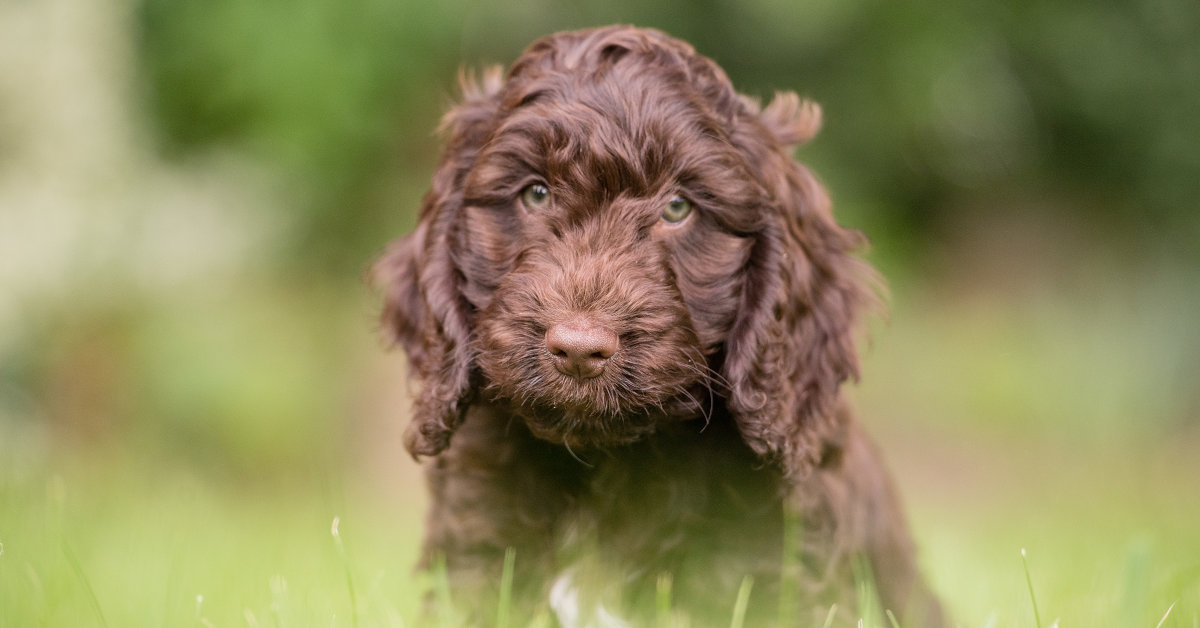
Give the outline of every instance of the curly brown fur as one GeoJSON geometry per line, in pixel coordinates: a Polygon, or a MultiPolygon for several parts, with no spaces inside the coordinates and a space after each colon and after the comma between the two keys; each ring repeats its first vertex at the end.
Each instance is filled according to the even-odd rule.
{"type": "Polygon", "coordinates": [[[610,27],[552,35],[533,44],[509,70],[464,83],[464,99],[443,121],[449,140],[414,233],[396,242],[377,266],[376,279],[385,292],[384,327],[406,351],[421,388],[405,443],[412,455],[425,458],[432,497],[423,564],[443,556],[455,587],[471,596],[495,591],[505,548],[517,549],[516,592],[530,611],[545,603],[558,582],[617,615],[644,613],[660,575],[670,574],[675,606],[691,613],[693,624],[726,621],[742,577],[754,577],[753,610],[766,618],[822,619],[835,602],[844,621],[856,616],[856,582],[873,573],[883,606],[911,619],[906,625],[942,625],[941,612],[916,571],[909,534],[878,456],[839,396],[840,384],[859,375],[854,335],[860,312],[872,302],[872,271],[854,255],[864,239],[834,222],[828,198],[811,173],[791,157],[791,149],[817,133],[820,110],[787,92],[763,107],[736,92],[720,68],[685,44],[655,30],[610,27]],[[680,221],[667,207],[691,207],[680,221]]]}

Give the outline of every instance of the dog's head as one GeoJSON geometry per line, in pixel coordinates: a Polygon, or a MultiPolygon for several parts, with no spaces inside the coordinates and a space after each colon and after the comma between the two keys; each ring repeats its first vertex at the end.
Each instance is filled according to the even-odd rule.
{"type": "Polygon", "coordinates": [[[667,422],[696,419],[722,403],[753,450],[799,471],[814,462],[838,421],[833,406],[841,382],[858,374],[853,334],[856,313],[871,294],[863,285],[870,270],[851,255],[862,238],[834,223],[826,195],[808,171],[790,158],[790,149],[814,136],[820,124],[818,108],[788,92],[763,108],[735,92],[722,70],[686,44],[653,30],[613,27],[552,35],[533,44],[506,74],[487,73],[481,82],[464,81],[464,101],[444,117],[449,143],[422,207],[417,231],[394,244],[375,270],[385,294],[384,326],[407,351],[422,386],[406,445],[414,455],[434,455],[444,449],[472,398],[508,405],[539,437],[573,446],[604,446],[634,441],[667,422]]]}

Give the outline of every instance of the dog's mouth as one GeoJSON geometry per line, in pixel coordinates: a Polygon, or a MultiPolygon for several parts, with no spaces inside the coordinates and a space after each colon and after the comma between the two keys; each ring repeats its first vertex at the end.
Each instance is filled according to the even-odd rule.
{"type": "Polygon", "coordinates": [[[656,433],[667,426],[709,415],[707,410],[698,400],[698,395],[690,395],[668,400],[659,405],[631,409],[614,413],[599,413],[584,405],[538,403],[517,405],[508,400],[508,405],[515,414],[520,417],[533,435],[545,441],[563,445],[575,451],[612,448],[637,442],[656,433]]]}
{"type": "Polygon", "coordinates": [[[580,413],[567,408],[522,408],[517,411],[533,435],[543,440],[565,446],[573,450],[586,450],[619,446],[636,442],[655,432],[662,418],[648,412],[630,413],[606,416],[580,413]]]}

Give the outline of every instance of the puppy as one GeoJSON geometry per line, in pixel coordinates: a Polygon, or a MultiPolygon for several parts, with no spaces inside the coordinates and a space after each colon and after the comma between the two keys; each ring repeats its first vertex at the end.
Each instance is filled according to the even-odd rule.
{"type": "Polygon", "coordinates": [[[497,597],[506,550],[514,551],[511,596],[519,613],[553,612],[563,625],[615,625],[648,622],[665,604],[693,625],[727,625],[740,593],[751,625],[853,623],[882,606],[910,626],[941,626],[942,612],[915,569],[913,545],[886,471],[840,393],[841,384],[859,374],[854,335],[860,313],[873,302],[872,270],[854,255],[864,239],[835,223],[826,193],[790,152],[818,132],[820,110],[790,93],[779,94],[765,107],[737,93],[722,70],[685,43],[648,28],[612,27],[555,34],[532,44],[503,77],[497,70],[464,85],[464,98],[443,120],[448,141],[414,232],[393,244],[375,270],[384,294],[383,327],[406,352],[420,388],[404,443],[413,456],[424,458],[431,499],[422,566],[443,562],[456,597],[484,601],[497,597]]]}

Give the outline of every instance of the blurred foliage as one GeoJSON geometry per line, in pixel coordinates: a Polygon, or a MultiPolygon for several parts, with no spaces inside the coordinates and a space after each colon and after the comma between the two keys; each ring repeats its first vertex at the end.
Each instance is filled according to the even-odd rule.
{"type": "Polygon", "coordinates": [[[0,304],[0,437],[17,443],[139,439],[173,455],[246,474],[355,450],[351,440],[401,422],[407,405],[398,375],[380,376],[370,293],[358,279],[387,241],[409,230],[441,147],[433,129],[455,96],[457,70],[512,61],[531,40],[556,30],[619,22],[658,27],[689,41],[724,67],[741,91],[766,98],[777,90],[795,90],[824,105],[826,133],[800,153],[830,185],[842,221],[863,228],[874,242],[873,258],[897,289],[898,358],[882,351],[880,389],[937,421],[990,425],[1114,426],[1127,413],[1145,411],[1150,426],[1194,423],[1200,404],[1189,384],[1200,372],[1200,332],[1190,321],[1200,257],[1200,78],[1200,5],[1191,0],[1038,3],[721,0],[517,2],[354,0],[127,0],[114,12],[77,0],[56,0],[50,5],[6,4],[0,70],[0,125],[16,131],[1,138],[0,201],[21,209],[0,219],[33,234],[0,252],[0,288],[16,284],[16,299],[0,304]],[[63,137],[76,142],[68,160],[58,158],[63,137]]]}
{"type": "Polygon", "coordinates": [[[1103,3],[1074,0],[1051,3],[819,1],[815,2],[676,0],[661,3],[527,0],[516,3],[281,0],[142,0],[139,47],[152,108],[168,152],[178,154],[228,143],[249,148],[284,166],[297,188],[296,210],[304,214],[294,254],[313,268],[362,263],[387,235],[407,225],[438,148],[431,134],[439,111],[453,99],[455,66],[511,62],[532,39],[556,30],[615,22],[654,26],[687,40],[722,65],[742,91],[765,96],[778,89],[794,89],[819,101],[827,111],[827,135],[805,154],[831,182],[851,222],[911,245],[900,253],[910,261],[930,238],[945,237],[964,211],[1006,212],[1010,203],[1048,195],[1072,200],[1051,209],[1066,229],[1103,227],[1194,257],[1200,246],[1200,115],[1200,5],[1191,0],[1103,3]]]}
{"type": "Polygon", "coordinates": [[[312,462],[343,458],[354,421],[348,416],[359,392],[354,371],[335,367],[356,359],[363,349],[382,350],[365,340],[373,327],[367,313],[344,307],[359,298],[306,291],[298,293],[261,286],[231,292],[211,285],[195,293],[140,299],[133,293],[123,293],[130,301],[81,310],[43,312],[0,363],[0,436],[9,428],[10,445],[29,447],[26,437],[100,452],[134,447],[224,476],[246,479],[265,472],[289,473],[312,462]]]}
{"type": "Polygon", "coordinates": [[[689,41],[724,67],[740,90],[761,97],[792,88],[824,105],[827,131],[801,154],[830,184],[842,221],[864,228],[875,244],[873,259],[897,287],[897,315],[910,317],[895,342],[909,343],[883,372],[924,374],[881,387],[938,420],[985,424],[1115,425],[1128,413],[1145,411],[1152,426],[1194,423],[1200,404],[1189,383],[1200,373],[1200,332],[1190,321],[1200,248],[1200,115],[1200,5],[1191,0],[1038,3],[721,0],[517,2],[354,0],[127,0],[112,11],[78,0],[1,5],[0,90],[1,143],[0,200],[19,209],[0,213],[0,231],[28,229],[31,237],[0,237],[0,290],[14,284],[16,297],[0,304],[0,437],[18,443],[140,439],[175,455],[246,474],[353,451],[354,432],[386,429],[364,406],[402,424],[404,385],[391,373],[374,382],[380,346],[373,336],[371,296],[358,278],[387,241],[409,230],[438,154],[437,119],[455,97],[457,69],[511,62],[531,40],[555,30],[618,22],[658,27],[689,41]]]}
{"type": "Polygon", "coordinates": [[[1170,389],[1200,370],[1185,348],[1200,346],[1200,333],[1176,335],[1194,301],[1171,296],[1192,278],[1200,241],[1200,80],[1200,5],[1191,0],[1098,4],[1081,0],[1041,3],[718,0],[523,2],[516,3],[295,0],[143,0],[137,9],[138,62],[159,146],[171,160],[231,146],[277,166],[289,192],[285,273],[341,279],[365,267],[386,242],[408,230],[440,149],[434,130],[441,112],[455,99],[457,69],[510,63],[530,41],[553,31],[617,22],[657,27],[686,40],[723,66],[741,91],[766,98],[778,90],[794,90],[821,103],[827,115],[824,135],[800,153],[830,185],[842,220],[865,230],[876,245],[873,255],[889,277],[913,290],[913,276],[950,287],[930,295],[934,308],[977,295],[982,303],[952,311],[955,331],[947,353],[928,354],[924,374],[952,372],[963,380],[930,414],[980,424],[1025,425],[1049,411],[1063,425],[1118,423],[1123,413],[1150,406],[1169,425],[1180,423],[1200,404],[1170,389]],[[1073,325],[1079,307],[1103,307],[1144,297],[1161,314],[1116,311],[1093,328],[1073,325]],[[1165,274],[1167,287],[1142,296],[1107,284],[1129,286],[1139,272],[1165,274]],[[1102,337],[1123,326],[1139,332],[1119,341],[1102,337]],[[974,346],[985,359],[954,350],[974,346]],[[1159,368],[1129,369],[1159,360],[1159,368]]]}
{"type": "Polygon", "coordinates": [[[234,145],[282,167],[293,189],[294,210],[301,214],[293,244],[294,259],[307,271],[363,265],[367,251],[380,248],[386,238],[378,227],[391,224],[383,210],[391,201],[395,178],[413,177],[400,184],[416,185],[433,166],[432,122],[444,100],[435,86],[455,73],[452,61],[427,54],[453,40],[453,20],[445,4],[380,0],[267,2],[147,0],[142,6],[140,44],[151,101],[162,130],[161,141],[168,154],[181,155],[218,145],[234,145]],[[414,163],[420,172],[405,172],[414,163]]]}

